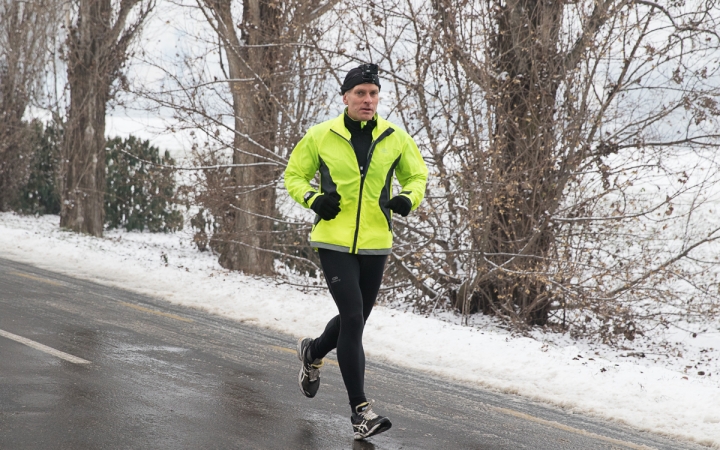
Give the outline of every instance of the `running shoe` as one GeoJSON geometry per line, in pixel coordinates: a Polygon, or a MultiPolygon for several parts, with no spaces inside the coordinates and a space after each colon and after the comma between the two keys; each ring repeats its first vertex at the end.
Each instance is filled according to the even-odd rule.
{"type": "Polygon", "coordinates": [[[302,392],[305,396],[311,398],[315,396],[320,386],[320,379],[319,370],[324,364],[324,359],[317,359],[310,361],[307,359],[308,349],[313,340],[312,338],[299,338],[297,346],[297,355],[302,364],[298,378],[298,382],[302,392]]]}
{"type": "Polygon", "coordinates": [[[355,411],[351,417],[355,440],[361,440],[388,430],[392,425],[389,419],[385,417],[377,415],[372,409],[372,403],[365,402],[355,407],[355,411]]]}

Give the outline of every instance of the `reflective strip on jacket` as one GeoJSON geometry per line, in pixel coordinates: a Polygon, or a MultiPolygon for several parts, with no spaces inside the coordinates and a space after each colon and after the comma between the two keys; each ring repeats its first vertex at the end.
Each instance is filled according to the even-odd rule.
{"type": "Polygon", "coordinates": [[[337,217],[329,221],[316,219],[310,235],[311,247],[361,254],[390,254],[392,245],[392,212],[383,206],[392,196],[392,180],[394,174],[402,187],[401,194],[410,199],[414,211],[424,198],[428,172],[427,168],[413,139],[404,131],[396,128],[389,122],[376,115],[377,124],[372,133],[373,141],[369,149],[366,167],[362,175],[351,141],[351,133],[344,126],[344,113],[338,117],[311,127],[292,152],[284,177],[285,186],[292,198],[307,209],[320,194],[336,192],[341,196],[340,206],[341,210],[337,217]],[[318,191],[309,184],[319,170],[320,174],[320,193],[311,198],[308,205],[304,200],[305,193],[318,191]]]}

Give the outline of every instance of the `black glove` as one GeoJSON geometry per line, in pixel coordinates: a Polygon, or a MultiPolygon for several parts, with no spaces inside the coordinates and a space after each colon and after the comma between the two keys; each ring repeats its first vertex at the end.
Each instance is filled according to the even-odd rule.
{"type": "Polygon", "coordinates": [[[395,213],[399,214],[405,217],[408,215],[412,207],[412,203],[408,197],[401,195],[397,195],[385,203],[385,207],[390,209],[395,213]]]}
{"type": "Polygon", "coordinates": [[[330,192],[332,193],[319,195],[312,203],[311,208],[322,220],[331,220],[335,218],[341,210],[340,207],[340,195],[335,192],[330,192]]]}

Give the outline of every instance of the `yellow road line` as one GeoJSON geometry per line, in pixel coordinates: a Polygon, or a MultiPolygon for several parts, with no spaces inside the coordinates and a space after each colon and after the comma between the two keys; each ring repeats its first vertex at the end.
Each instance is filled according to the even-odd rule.
{"type": "Polygon", "coordinates": [[[155,310],[141,306],[133,304],[120,301],[119,303],[124,306],[148,313],[173,319],[185,322],[193,322],[193,320],[186,318],[173,314],[155,310]]]}
{"type": "Polygon", "coordinates": [[[14,272],[9,272],[10,275],[13,275],[41,282],[55,286],[64,286],[64,284],[63,283],[32,275],[13,271],[14,272]]]}
{"type": "Polygon", "coordinates": [[[653,447],[650,447],[620,440],[596,434],[585,430],[572,427],[553,421],[542,419],[514,410],[500,407],[488,406],[489,408],[501,413],[509,415],[565,431],[579,435],[621,446],[637,450],[653,450],[653,447]]]}
{"type": "MultiPolygon", "coordinates": [[[[279,346],[271,345],[270,346],[270,347],[276,350],[295,355],[298,353],[295,349],[291,349],[279,346]]],[[[324,358],[325,363],[335,366],[339,367],[337,361],[329,359],[330,358],[324,358]]]]}

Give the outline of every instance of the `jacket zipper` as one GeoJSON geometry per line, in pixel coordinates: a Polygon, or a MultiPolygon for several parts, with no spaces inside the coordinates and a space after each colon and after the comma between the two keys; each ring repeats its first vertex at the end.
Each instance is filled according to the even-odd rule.
{"type": "MultiPolygon", "coordinates": [[[[357,211],[354,238],[350,253],[355,254],[356,250],[359,233],[360,216],[362,203],[362,198],[365,176],[369,168],[374,150],[377,144],[395,131],[393,128],[388,128],[373,142],[368,150],[368,154],[366,163],[360,174],[361,176],[357,211]]],[[[349,143],[354,153],[354,147],[352,146],[352,142],[341,135],[334,130],[332,131],[349,143]]]]}

